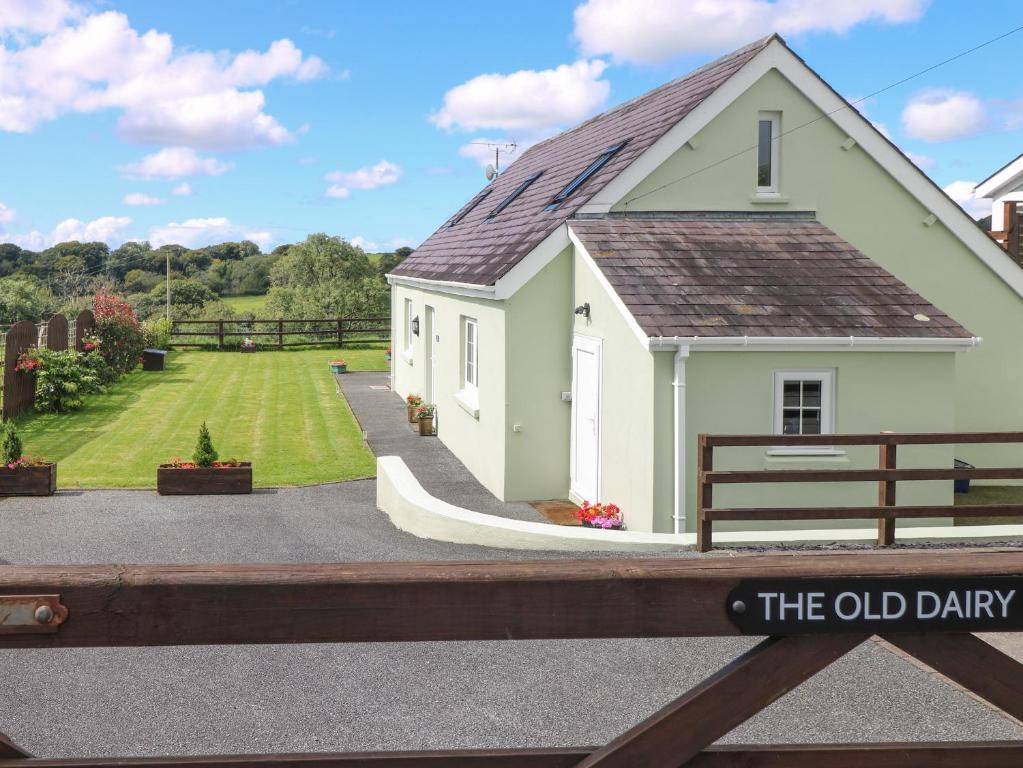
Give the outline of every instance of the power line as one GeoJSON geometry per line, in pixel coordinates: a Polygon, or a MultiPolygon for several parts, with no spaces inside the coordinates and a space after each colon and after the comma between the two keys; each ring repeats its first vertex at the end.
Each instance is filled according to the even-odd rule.
{"type": "MultiPolygon", "coordinates": [[[[967,56],[1004,39],[1023,31],[1023,24],[925,68],[850,102],[839,96],[844,101],[844,105],[781,133],[773,141],[780,141],[783,137],[816,123],[841,111],[848,109],[937,69],[967,56]]],[[[759,145],[752,145],[691,172],[626,200],[624,204],[626,211],[631,203],[667,188],[757,149],[759,145]]]]}

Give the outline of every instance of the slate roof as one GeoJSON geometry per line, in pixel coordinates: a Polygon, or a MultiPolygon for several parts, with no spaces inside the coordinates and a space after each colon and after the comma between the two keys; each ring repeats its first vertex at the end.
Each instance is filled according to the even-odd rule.
{"type": "Polygon", "coordinates": [[[391,273],[400,276],[491,286],[612,179],[771,42],[776,35],[755,42],[550,139],[530,148],[479,195],[490,189],[488,197],[456,224],[449,227],[457,212],[391,273]],[[555,210],[545,210],[551,199],[608,148],[626,139],[628,143],[614,158],[555,210]],[[489,223],[484,221],[492,210],[523,181],[540,170],[543,174],[517,199],[489,223]]]}
{"type": "Polygon", "coordinates": [[[742,215],[734,218],[704,214],[679,215],[675,218],[580,218],[568,223],[643,330],[650,336],[903,337],[971,338],[971,333],[818,221],[808,217],[742,215]],[[927,315],[929,321],[914,319],[915,314],[927,315]]]}

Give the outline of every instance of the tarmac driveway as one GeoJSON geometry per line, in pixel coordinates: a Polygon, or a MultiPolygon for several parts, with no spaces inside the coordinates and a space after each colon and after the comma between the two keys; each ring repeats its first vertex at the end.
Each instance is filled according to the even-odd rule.
{"type": "MultiPolygon", "coordinates": [[[[604,743],[750,647],[746,639],[661,640],[381,644],[0,651],[0,730],[39,756],[134,755],[574,745],[604,743]]],[[[13,563],[170,562],[545,558],[561,555],[499,551],[420,540],[397,531],[373,506],[373,481],[258,493],[248,497],[164,497],[137,491],[68,492],[49,499],[0,500],[0,559],[13,563]]],[[[957,740],[1023,738],[1023,728],[874,643],[867,643],[750,721],[727,740],[737,741],[957,740]]]]}

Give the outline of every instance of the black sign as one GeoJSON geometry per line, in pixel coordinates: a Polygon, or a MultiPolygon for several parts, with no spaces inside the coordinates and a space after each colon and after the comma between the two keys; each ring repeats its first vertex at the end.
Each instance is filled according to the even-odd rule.
{"type": "Polygon", "coordinates": [[[744,634],[763,635],[849,632],[968,631],[1023,631],[1023,577],[977,577],[972,578],[899,578],[773,579],[744,580],[729,595],[727,605],[728,616],[744,634]]]}

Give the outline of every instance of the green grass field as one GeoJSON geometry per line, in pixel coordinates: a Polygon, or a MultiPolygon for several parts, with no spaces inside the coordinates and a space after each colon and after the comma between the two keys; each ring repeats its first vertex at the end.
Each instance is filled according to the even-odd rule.
{"type": "Polygon", "coordinates": [[[234,296],[224,297],[223,301],[231,307],[237,314],[258,313],[265,307],[267,299],[267,295],[246,295],[242,296],[234,296]]]}
{"type": "Polygon", "coordinates": [[[253,461],[255,484],[262,486],[296,485],[370,477],[375,474],[375,460],[362,439],[361,432],[344,398],[339,396],[327,362],[343,356],[351,370],[387,370],[383,349],[318,350],[252,353],[182,351],[169,353],[165,372],[136,371],[113,385],[105,394],[88,397],[83,410],[69,414],[32,414],[19,417],[18,428],[26,452],[59,462],[58,479],[59,487],[155,487],[156,466],[176,457],[190,458],[200,423],[206,419],[220,457],[253,461]]]}

